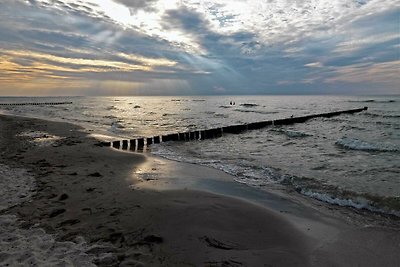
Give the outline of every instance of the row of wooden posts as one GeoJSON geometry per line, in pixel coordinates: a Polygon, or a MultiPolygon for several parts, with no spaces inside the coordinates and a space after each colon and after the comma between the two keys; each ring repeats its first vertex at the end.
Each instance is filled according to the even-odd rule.
{"type": "Polygon", "coordinates": [[[101,146],[112,146],[113,148],[126,150],[137,151],[143,150],[145,146],[147,147],[153,144],[157,144],[162,142],[175,141],[185,141],[200,140],[216,138],[223,136],[225,134],[238,134],[248,130],[260,129],[268,126],[277,125],[287,125],[297,123],[302,123],[313,118],[322,117],[330,117],[337,116],[341,114],[350,114],[367,110],[367,106],[362,108],[317,114],[289,118],[257,122],[245,124],[226,126],[225,127],[203,130],[189,131],[191,132],[174,133],[160,136],[146,137],[128,140],[120,140],[109,142],[102,142],[101,146]]]}
{"type": "Polygon", "coordinates": [[[38,102],[40,103],[34,102],[27,102],[25,103],[0,103],[1,106],[16,106],[33,105],[57,105],[72,104],[72,102],[38,102]]]}

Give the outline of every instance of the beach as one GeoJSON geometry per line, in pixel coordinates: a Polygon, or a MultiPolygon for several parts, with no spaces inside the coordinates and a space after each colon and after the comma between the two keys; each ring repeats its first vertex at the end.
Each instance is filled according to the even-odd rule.
{"type": "Polygon", "coordinates": [[[6,238],[2,232],[1,265],[53,265],[45,261],[51,257],[39,257],[53,252],[57,244],[80,248],[79,253],[54,256],[54,262],[60,261],[71,265],[126,266],[396,266],[400,260],[400,235],[398,218],[366,211],[332,206],[311,200],[304,201],[260,190],[235,182],[229,174],[204,166],[167,160],[147,153],[142,154],[117,151],[100,145],[100,141],[84,132],[81,127],[70,124],[23,117],[0,115],[0,165],[7,170],[24,170],[25,174],[35,178],[29,195],[24,195],[1,210],[1,229],[11,229],[8,235],[34,229],[54,238],[52,247],[41,246],[27,250],[16,238],[6,238]],[[12,224],[5,222],[5,216],[15,216],[16,220],[12,224]],[[46,133],[39,137],[30,133],[46,133]]]}

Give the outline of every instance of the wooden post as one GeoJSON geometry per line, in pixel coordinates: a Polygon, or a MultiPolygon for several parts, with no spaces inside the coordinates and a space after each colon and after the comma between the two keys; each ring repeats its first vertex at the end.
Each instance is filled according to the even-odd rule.
{"type": "Polygon", "coordinates": [[[140,138],[138,139],[137,140],[137,144],[138,150],[143,150],[144,144],[144,138],[140,138]]]}
{"type": "Polygon", "coordinates": [[[136,147],[136,139],[131,139],[130,142],[130,149],[131,151],[135,151],[136,147]]]}
{"type": "Polygon", "coordinates": [[[120,141],[113,141],[113,147],[119,149],[120,147],[120,141]]]}
{"type": "Polygon", "coordinates": [[[151,145],[153,143],[153,139],[154,138],[150,137],[146,139],[147,146],[151,145]]]}
{"type": "Polygon", "coordinates": [[[190,140],[190,133],[189,132],[185,132],[184,134],[185,136],[185,140],[188,141],[190,140]]]}
{"type": "Polygon", "coordinates": [[[128,140],[123,140],[122,143],[122,149],[127,150],[128,148],[128,140]]]}

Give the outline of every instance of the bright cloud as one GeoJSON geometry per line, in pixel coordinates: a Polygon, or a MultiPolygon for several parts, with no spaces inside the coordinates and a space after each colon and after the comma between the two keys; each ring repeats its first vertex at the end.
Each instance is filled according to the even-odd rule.
{"type": "Polygon", "coordinates": [[[263,93],[288,93],[292,90],[317,93],[325,91],[320,88],[344,83],[350,88],[362,88],[364,84],[374,85],[377,90],[385,86],[386,92],[399,93],[399,49],[400,37],[398,26],[400,7],[396,0],[308,0],[300,1],[280,0],[272,1],[250,0],[135,0],[2,0],[0,4],[0,86],[11,92],[13,88],[29,88],[34,91],[42,85],[56,91],[60,81],[72,88],[84,88],[92,94],[107,94],[107,87],[113,87],[109,94],[124,93],[162,94],[163,85],[166,94],[263,93]]]}

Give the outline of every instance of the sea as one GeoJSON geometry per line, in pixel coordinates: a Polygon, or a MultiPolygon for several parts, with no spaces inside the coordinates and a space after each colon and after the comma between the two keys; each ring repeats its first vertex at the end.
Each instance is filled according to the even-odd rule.
{"type": "Polygon", "coordinates": [[[357,108],[367,106],[368,110],[353,114],[346,114],[329,118],[315,118],[306,122],[291,125],[271,126],[238,134],[225,134],[219,138],[187,142],[179,141],[151,145],[146,152],[173,160],[203,165],[218,169],[231,174],[236,182],[266,190],[286,190],[335,205],[347,206],[400,217],[400,96],[164,96],[130,97],[0,97],[0,103],[14,103],[73,102],[65,105],[20,105],[10,106],[0,105],[0,113],[11,114],[67,122],[80,125],[89,133],[94,135],[101,140],[119,140],[153,136],[269,120],[357,108]]]}

